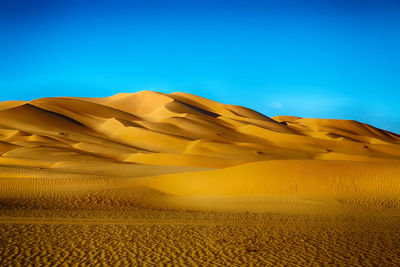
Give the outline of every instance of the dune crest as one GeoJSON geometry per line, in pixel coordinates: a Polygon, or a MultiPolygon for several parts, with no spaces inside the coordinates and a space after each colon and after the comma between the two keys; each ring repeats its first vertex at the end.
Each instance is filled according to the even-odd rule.
{"type": "MultiPolygon", "coordinates": [[[[298,159],[346,160],[365,161],[400,160],[400,136],[356,121],[316,119],[282,116],[271,118],[245,107],[223,104],[197,96],[184,93],[166,94],[148,91],[135,93],[123,93],[104,98],[85,98],[63,97],[37,99],[29,102],[13,101],[0,103],[0,135],[2,159],[14,154],[9,150],[27,148],[31,151],[47,149],[56,149],[67,154],[73,154],[77,157],[87,157],[94,160],[108,158],[122,163],[131,162],[153,165],[165,165],[169,154],[174,159],[179,159],[185,165],[197,166],[196,157],[204,166],[206,158],[215,159],[216,164],[210,163],[210,168],[230,166],[256,161],[298,159]]],[[[31,153],[18,153],[17,158],[30,158],[34,160],[55,161],[51,152],[36,157],[31,153]]],[[[171,165],[177,165],[177,161],[173,159],[171,165]]],[[[70,159],[65,155],[65,162],[70,159]]]]}
{"type": "Polygon", "coordinates": [[[0,103],[0,248],[0,265],[9,266],[32,265],[96,265],[151,266],[155,265],[178,266],[307,266],[311,265],[366,266],[399,266],[400,222],[400,135],[359,122],[348,120],[317,119],[286,116],[269,117],[248,108],[220,103],[201,97],[184,93],[166,94],[148,91],[125,93],[103,98],[58,97],[37,99],[32,101],[11,101],[0,103]]]}
{"type": "MultiPolygon", "coordinates": [[[[248,108],[220,103],[198,96],[185,93],[166,94],[148,91],[134,93],[123,93],[104,98],[58,97],[37,99],[29,102],[13,101],[0,103],[0,165],[10,168],[49,170],[56,177],[70,174],[93,178],[118,177],[126,179],[124,183],[117,182],[107,185],[121,189],[127,186],[145,188],[150,192],[156,191],[165,196],[165,203],[177,203],[175,198],[212,197],[239,197],[244,198],[266,196],[292,196],[290,201],[303,205],[303,200],[294,200],[293,195],[313,196],[324,194],[334,199],[345,195],[373,199],[396,195],[400,189],[397,179],[400,175],[400,135],[383,130],[364,123],[349,120],[315,119],[286,116],[269,117],[248,108]]],[[[30,178],[29,171],[25,171],[23,177],[30,178]]],[[[9,174],[10,178],[15,176],[20,180],[21,175],[9,174]]],[[[243,202],[239,206],[249,207],[243,202]]]]}

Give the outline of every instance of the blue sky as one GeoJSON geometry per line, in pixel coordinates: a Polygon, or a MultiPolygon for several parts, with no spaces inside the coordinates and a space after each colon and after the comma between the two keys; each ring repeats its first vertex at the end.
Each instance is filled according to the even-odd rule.
{"type": "Polygon", "coordinates": [[[107,96],[120,92],[135,92],[141,90],[152,90],[166,92],[182,91],[199,95],[221,102],[246,106],[270,116],[281,115],[292,115],[306,117],[354,119],[400,133],[400,0],[375,0],[353,1],[349,0],[267,1],[207,1],[122,1],[0,0],[0,100],[26,100],[50,96],[77,96],[98,97],[107,96]]]}

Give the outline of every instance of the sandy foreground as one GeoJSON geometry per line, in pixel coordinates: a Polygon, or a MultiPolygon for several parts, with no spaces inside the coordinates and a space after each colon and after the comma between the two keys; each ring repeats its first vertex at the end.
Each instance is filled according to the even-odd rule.
{"type": "MultiPolygon", "coordinates": [[[[118,218],[114,213],[111,218],[80,218],[58,218],[34,217],[2,218],[0,228],[1,238],[2,266],[48,265],[53,266],[63,263],[69,265],[91,265],[99,264],[103,266],[133,265],[208,266],[331,266],[398,266],[400,262],[398,253],[400,237],[398,218],[372,218],[312,216],[235,214],[185,213],[155,213],[153,218],[118,218]]],[[[142,214],[136,210],[136,215],[142,214]]]]}
{"type": "MultiPolygon", "coordinates": [[[[383,204],[380,209],[375,201],[367,207],[357,207],[364,202],[353,205],[344,203],[340,208],[326,200],[321,208],[321,200],[308,200],[299,204],[300,200],[280,198],[270,199],[252,199],[265,209],[275,208],[275,212],[244,212],[243,207],[252,205],[249,199],[220,200],[220,206],[236,207],[237,211],[217,211],[174,209],[176,200],[163,204],[161,200],[165,195],[153,195],[154,193],[131,187],[128,194],[116,184],[114,188],[102,189],[104,181],[83,181],[81,188],[79,178],[74,183],[56,185],[57,181],[46,181],[46,186],[37,185],[28,179],[14,182],[19,189],[2,183],[8,193],[2,193],[0,224],[0,266],[55,265],[60,264],[75,265],[128,266],[132,265],[161,266],[278,266],[398,266],[400,262],[400,225],[399,210],[394,201],[383,204]],[[27,190],[25,186],[35,189],[27,190]],[[66,188],[61,190],[56,187],[66,188]]],[[[203,207],[213,208],[210,202],[204,202],[203,207]]]]}
{"type": "Polygon", "coordinates": [[[182,93],[164,94],[146,91],[133,94],[120,94],[106,98],[45,98],[28,102],[12,101],[0,103],[0,266],[78,265],[126,266],[400,266],[400,136],[357,121],[313,119],[285,116],[270,118],[247,108],[223,104],[196,96],[182,93]]]}
{"type": "Polygon", "coordinates": [[[398,266],[400,262],[400,222],[398,204],[394,200],[379,204],[373,200],[368,205],[364,199],[341,201],[318,198],[294,197],[257,198],[242,197],[187,200],[202,204],[203,211],[183,208],[175,204],[183,200],[169,196],[117,181],[115,177],[108,181],[103,178],[81,179],[75,177],[73,181],[65,179],[60,181],[41,178],[27,179],[2,179],[1,184],[2,189],[0,225],[0,266],[53,265],[64,263],[68,265],[92,265],[99,264],[103,266],[131,265],[210,266],[277,266],[398,266]],[[244,212],[246,207],[261,206],[265,211],[244,212]],[[230,207],[237,211],[223,211],[223,207],[230,207]]]}

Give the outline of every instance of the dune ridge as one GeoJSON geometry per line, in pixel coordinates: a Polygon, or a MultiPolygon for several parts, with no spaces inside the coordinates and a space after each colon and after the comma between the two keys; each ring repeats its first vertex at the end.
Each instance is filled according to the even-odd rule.
{"type": "Polygon", "coordinates": [[[269,117],[248,108],[224,104],[186,93],[166,94],[148,91],[124,93],[104,98],[58,97],[23,101],[0,102],[0,266],[94,265],[115,266],[315,266],[400,266],[400,229],[400,135],[359,122],[348,120],[317,119],[286,116],[269,117]]]}
{"type": "MultiPolygon", "coordinates": [[[[148,192],[158,192],[165,197],[165,206],[180,198],[235,197],[247,198],[264,196],[329,195],[334,198],[349,195],[372,199],[377,195],[382,199],[389,197],[394,200],[400,193],[398,179],[400,175],[400,135],[380,129],[367,124],[349,120],[315,119],[286,116],[269,117],[248,108],[220,103],[198,96],[185,93],[167,94],[149,91],[143,91],[136,93],[122,93],[104,98],[59,97],[38,99],[30,101],[11,101],[0,103],[0,167],[31,170],[20,174],[3,174],[1,179],[18,179],[21,183],[27,179],[37,179],[34,170],[47,170],[46,179],[53,177],[76,177],[80,175],[85,182],[90,175],[94,189],[106,177],[119,180],[107,184],[109,190],[120,190],[130,188],[147,188],[148,192]]],[[[9,187],[9,180],[1,183],[19,195],[18,187],[9,187]]]]}
{"type": "Polygon", "coordinates": [[[70,161],[69,156],[107,159],[120,162],[135,162],[153,165],[157,165],[164,155],[173,154],[172,158],[176,158],[190,166],[190,161],[195,166],[205,158],[209,158],[224,162],[223,166],[231,166],[254,161],[293,159],[311,159],[336,160],[353,158],[360,162],[364,158],[370,161],[383,159],[400,160],[400,136],[356,121],[317,119],[311,119],[283,116],[271,118],[247,108],[223,104],[197,96],[184,93],[165,94],[147,91],[137,93],[116,95],[104,98],[81,98],[67,97],[43,98],[27,102],[17,101],[2,102],[0,112],[0,125],[1,157],[6,158],[18,154],[16,158],[39,159],[32,155],[32,151],[48,150],[48,153],[41,153],[40,161],[55,161],[51,149],[56,149],[65,153],[65,161],[70,161]],[[13,153],[13,150],[30,148],[31,153],[13,153]]]}

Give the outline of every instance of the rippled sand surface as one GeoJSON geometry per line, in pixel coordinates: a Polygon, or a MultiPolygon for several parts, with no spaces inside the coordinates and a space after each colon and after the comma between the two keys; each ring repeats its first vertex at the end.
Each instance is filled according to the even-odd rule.
{"type": "Polygon", "coordinates": [[[145,265],[195,266],[241,266],[245,265],[262,266],[328,266],[398,266],[400,262],[400,219],[396,217],[384,218],[378,217],[313,216],[240,213],[236,214],[197,212],[137,212],[133,217],[130,213],[118,214],[108,213],[107,217],[98,216],[94,213],[82,213],[87,218],[55,217],[0,217],[0,250],[1,254],[0,265],[5,266],[47,265],[66,264],[114,266],[145,265]]]}

